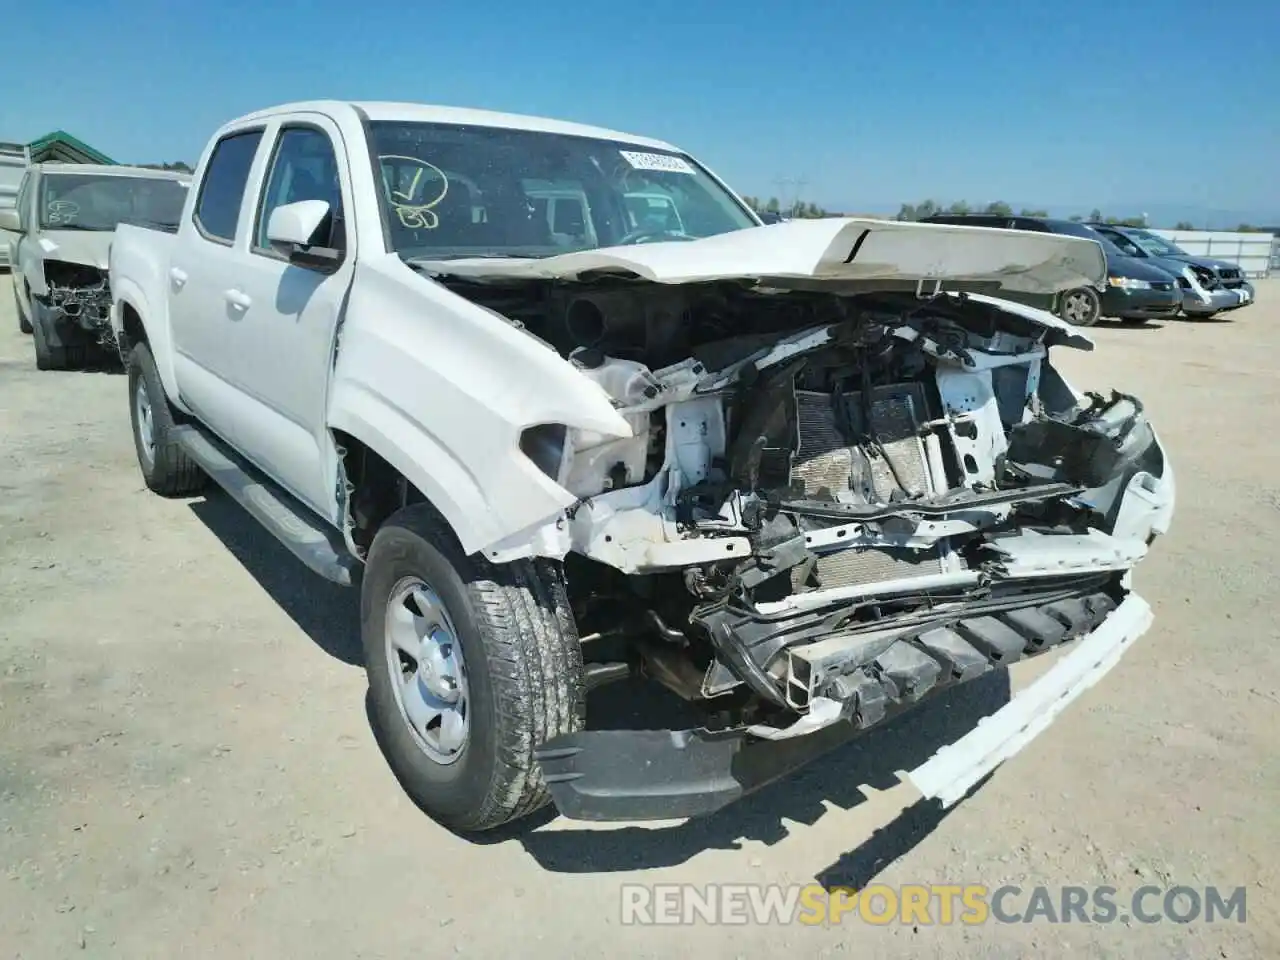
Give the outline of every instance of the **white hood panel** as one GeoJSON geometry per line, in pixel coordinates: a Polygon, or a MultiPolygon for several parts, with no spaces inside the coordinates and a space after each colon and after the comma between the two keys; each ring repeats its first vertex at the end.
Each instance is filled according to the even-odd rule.
{"type": "Polygon", "coordinates": [[[656,242],[565,254],[541,259],[470,258],[438,261],[415,260],[429,271],[465,277],[575,280],[587,273],[602,271],[636,276],[654,282],[673,284],[732,279],[754,279],[785,288],[788,280],[848,282],[913,281],[996,282],[1003,290],[1045,295],[1083,285],[1102,286],[1106,276],[1106,261],[1101,245],[1089,240],[1047,233],[958,226],[845,218],[790,221],[691,241],[656,242]]]}
{"type": "Polygon", "coordinates": [[[90,231],[42,230],[36,236],[38,247],[43,258],[96,267],[105,271],[108,267],[108,257],[111,243],[114,237],[114,231],[90,231]]]}

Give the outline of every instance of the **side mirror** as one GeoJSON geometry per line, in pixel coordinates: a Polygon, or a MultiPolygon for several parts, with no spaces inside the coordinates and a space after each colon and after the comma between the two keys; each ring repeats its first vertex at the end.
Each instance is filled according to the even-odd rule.
{"type": "Polygon", "coordinates": [[[0,230],[15,232],[21,232],[20,217],[18,211],[12,208],[0,208],[0,230]]]}
{"type": "Polygon", "coordinates": [[[335,267],[342,260],[342,251],[317,244],[327,234],[331,216],[330,205],[323,200],[305,200],[282,205],[273,210],[268,221],[267,238],[272,247],[297,265],[322,269],[335,267]]]}

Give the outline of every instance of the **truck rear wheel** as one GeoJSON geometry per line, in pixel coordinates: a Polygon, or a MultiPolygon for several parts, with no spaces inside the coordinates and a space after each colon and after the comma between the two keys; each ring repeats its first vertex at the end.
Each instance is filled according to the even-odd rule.
{"type": "Polygon", "coordinates": [[[174,437],[175,424],[172,411],[153,357],[147,344],[143,342],[133,346],[127,365],[131,418],[136,451],[140,468],[147,486],[154,492],[170,497],[187,496],[197,493],[206,485],[207,477],[194,460],[190,458],[174,437]]]}
{"type": "Polygon", "coordinates": [[[417,805],[442,825],[457,831],[484,831],[531,813],[550,800],[533,750],[552,737],[582,729],[585,711],[585,683],[581,652],[560,566],[544,559],[493,566],[479,556],[466,557],[451,533],[430,507],[418,504],[399,511],[382,526],[371,545],[362,584],[361,608],[362,638],[375,734],[398,780],[417,805]]]}

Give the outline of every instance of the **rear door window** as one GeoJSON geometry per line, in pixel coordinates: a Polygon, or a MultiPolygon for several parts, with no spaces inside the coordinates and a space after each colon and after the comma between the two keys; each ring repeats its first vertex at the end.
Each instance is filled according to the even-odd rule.
{"type": "Polygon", "coordinates": [[[229,244],[235,240],[240,211],[251,168],[262,137],[262,130],[253,130],[228,135],[217,142],[207,165],[194,213],[195,223],[205,238],[229,244]]]}

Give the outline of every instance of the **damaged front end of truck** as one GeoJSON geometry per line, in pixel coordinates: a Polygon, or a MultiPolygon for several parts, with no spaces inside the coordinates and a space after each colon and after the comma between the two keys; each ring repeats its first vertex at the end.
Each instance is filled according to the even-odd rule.
{"type": "MultiPolygon", "coordinates": [[[[558,737],[540,750],[543,774],[562,813],[584,819],[669,818],[707,813],[837,743],[955,685],[1069,645],[1053,670],[967,737],[911,775],[923,793],[951,802],[1042,727],[1147,628],[1151,611],[1131,590],[1129,572],[1170,523],[1174,501],[1173,474],[1140,400],[1126,393],[1078,394],[1049,363],[1051,347],[1092,348],[1090,341],[1046,311],[989,295],[1001,282],[856,275],[844,268],[801,277],[655,279],[633,264],[615,271],[539,265],[539,277],[509,265],[441,268],[438,277],[456,292],[518,321],[554,346],[607,396],[632,433],[619,439],[552,424],[527,429],[522,449],[577,501],[548,530],[562,555],[592,682],[641,673],[705,711],[703,725],[677,731],[594,730],[558,737]]],[[[1079,282],[1080,266],[1054,273],[1046,267],[1027,290],[1079,282]]]]}
{"type": "Polygon", "coordinates": [[[45,333],[61,342],[74,338],[87,339],[103,347],[114,348],[114,340],[110,326],[111,296],[107,270],[104,265],[48,258],[41,263],[46,292],[36,295],[35,300],[46,312],[45,333]]]}

